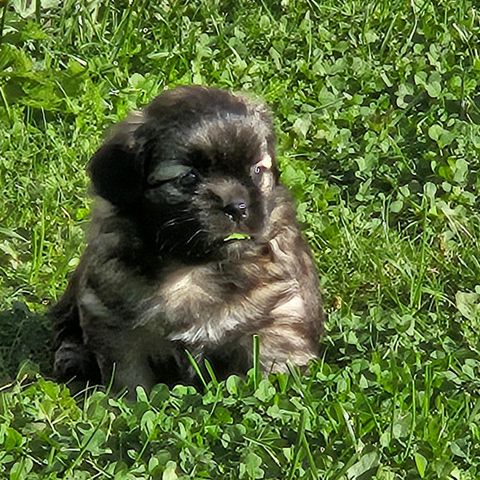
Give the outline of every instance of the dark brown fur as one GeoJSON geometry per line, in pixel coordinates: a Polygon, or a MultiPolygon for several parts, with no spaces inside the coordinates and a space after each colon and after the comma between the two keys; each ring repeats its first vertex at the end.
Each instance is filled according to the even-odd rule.
{"type": "Polygon", "coordinates": [[[244,373],[252,364],[252,335],[259,334],[263,372],[285,371],[288,362],[302,366],[317,356],[323,318],[316,272],[309,249],[301,235],[290,196],[279,182],[271,120],[264,106],[221,90],[198,87],[182,87],[161,94],[142,112],[134,114],[117,126],[112,135],[92,158],[90,169],[96,200],[87,248],[62,299],[51,311],[57,331],[56,374],[62,381],[74,375],[81,379],[108,384],[113,374],[116,391],[126,388],[132,392],[137,384],[149,389],[156,383],[193,383],[194,375],[185,354],[186,349],[201,363],[207,357],[220,377],[233,373],[244,373]],[[225,237],[236,232],[251,234],[251,239],[224,242],[225,237]]]}

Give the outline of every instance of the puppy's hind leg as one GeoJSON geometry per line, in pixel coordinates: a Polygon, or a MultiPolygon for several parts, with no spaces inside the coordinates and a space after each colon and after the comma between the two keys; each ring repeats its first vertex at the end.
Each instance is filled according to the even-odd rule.
{"type": "Polygon", "coordinates": [[[98,384],[100,380],[98,365],[95,358],[84,345],[73,340],[67,339],[61,342],[55,353],[53,375],[58,381],[65,382],[73,379],[85,383],[88,381],[94,384],[98,384]]]}
{"type": "Polygon", "coordinates": [[[318,341],[315,335],[301,334],[302,329],[302,325],[297,326],[295,325],[281,324],[268,327],[258,332],[260,337],[260,362],[262,371],[266,374],[278,372],[288,372],[288,364],[300,367],[306,367],[311,360],[318,358],[319,348],[318,341]]]}
{"type": "Polygon", "coordinates": [[[57,304],[49,311],[49,315],[53,322],[55,336],[54,341],[55,356],[54,358],[53,375],[56,380],[64,382],[74,379],[79,382],[85,383],[89,381],[95,384],[100,382],[100,372],[95,358],[83,341],[83,332],[80,324],[78,307],[76,301],[76,283],[77,272],[75,272],[63,296],[57,304]]]}

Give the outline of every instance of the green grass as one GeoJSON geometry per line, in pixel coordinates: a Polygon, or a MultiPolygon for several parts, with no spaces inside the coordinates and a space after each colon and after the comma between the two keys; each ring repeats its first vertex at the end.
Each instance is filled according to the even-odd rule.
{"type": "Polygon", "coordinates": [[[102,1],[28,2],[2,0],[0,10],[0,382],[0,478],[231,479],[480,479],[480,9],[474,0],[369,1],[349,0],[219,1],[102,1]],[[323,358],[304,377],[295,372],[261,380],[254,369],[244,381],[233,376],[224,384],[208,378],[205,391],[158,386],[148,399],[141,390],[135,405],[92,391],[73,398],[67,388],[47,380],[51,366],[50,328],[44,316],[45,308],[61,294],[81,254],[90,205],[85,167],[107,127],[166,88],[185,83],[199,83],[252,92],[265,98],[274,110],[283,177],[298,201],[298,213],[318,263],[329,322],[322,343],[323,358]]]}

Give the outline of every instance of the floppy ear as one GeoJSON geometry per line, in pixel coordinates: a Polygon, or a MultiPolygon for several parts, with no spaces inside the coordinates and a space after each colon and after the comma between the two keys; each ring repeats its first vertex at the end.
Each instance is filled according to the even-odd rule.
{"type": "Polygon", "coordinates": [[[136,143],[134,133],[145,121],[143,113],[135,112],[115,127],[112,135],[93,156],[89,164],[88,171],[91,178],[95,193],[106,199],[118,207],[127,207],[132,205],[140,199],[142,193],[143,179],[143,160],[139,154],[139,148],[136,143]]]}

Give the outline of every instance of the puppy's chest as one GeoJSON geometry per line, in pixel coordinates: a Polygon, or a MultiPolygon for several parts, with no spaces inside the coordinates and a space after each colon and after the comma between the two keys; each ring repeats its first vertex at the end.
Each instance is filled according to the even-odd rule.
{"type": "Polygon", "coordinates": [[[206,316],[217,314],[222,305],[222,290],[217,279],[218,274],[209,267],[181,267],[179,268],[166,271],[156,291],[155,297],[155,301],[162,305],[167,316],[173,320],[178,319],[186,315],[193,321],[200,320],[206,316]]]}
{"type": "Polygon", "coordinates": [[[236,295],[227,292],[219,273],[212,267],[181,267],[168,270],[164,273],[140,318],[140,323],[153,333],[165,334],[169,340],[180,341],[191,344],[200,343],[219,343],[227,333],[246,320],[245,315],[239,303],[234,300],[236,295]]]}

